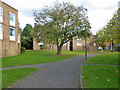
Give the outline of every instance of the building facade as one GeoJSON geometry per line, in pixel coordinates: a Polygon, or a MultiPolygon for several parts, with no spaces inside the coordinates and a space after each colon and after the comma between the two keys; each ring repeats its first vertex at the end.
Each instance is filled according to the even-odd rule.
{"type": "Polygon", "coordinates": [[[20,37],[21,37],[20,31],[18,31],[18,10],[16,10],[16,9],[1,1],[0,2],[0,57],[14,56],[19,54],[20,52],[21,45],[21,41],[20,37]]]}
{"type": "MultiPolygon", "coordinates": [[[[85,42],[84,38],[79,38],[81,37],[77,38],[79,37],[74,37],[72,40],[63,45],[62,50],[76,51],[84,51],[85,49],[85,42]]],[[[95,38],[95,36],[93,35],[91,35],[90,38],[87,39],[87,50],[90,51],[97,51],[97,47],[95,42],[94,44],[95,38]]],[[[40,45],[40,43],[37,43],[35,39],[33,39],[33,50],[41,50],[40,45]]],[[[57,46],[55,45],[46,45],[46,50],[57,50],[57,46]]]]}

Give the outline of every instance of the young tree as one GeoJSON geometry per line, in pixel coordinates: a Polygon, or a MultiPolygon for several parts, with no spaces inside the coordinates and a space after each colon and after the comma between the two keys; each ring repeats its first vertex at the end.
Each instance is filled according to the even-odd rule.
{"type": "Polygon", "coordinates": [[[104,27],[102,30],[101,28],[100,32],[99,30],[97,34],[96,32],[97,39],[96,40],[96,44],[102,47],[103,51],[105,49],[106,45],[106,34],[105,36],[106,32],[104,27]]]}
{"type": "Polygon", "coordinates": [[[47,43],[53,43],[57,45],[57,53],[58,55],[61,54],[61,50],[63,45],[64,44],[71,40],[72,37],[73,39],[73,37],[78,35],[84,30],[86,30],[88,32],[90,28],[90,24],[85,14],[85,9],[82,7],[76,7],[70,3],[66,3],[62,2],[64,3],[58,3],[54,5],[56,6],[52,7],[47,7],[43,9],[43,10],[39,12],[40,11],[34,11],[34,13],[36,24],[34,30],[34,35],[37,41],[39,41],[47,43]]]}

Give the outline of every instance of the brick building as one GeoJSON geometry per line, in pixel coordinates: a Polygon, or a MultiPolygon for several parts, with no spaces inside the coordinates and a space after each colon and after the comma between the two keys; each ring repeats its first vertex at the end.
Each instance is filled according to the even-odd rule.
{"type": "Polygon", "coordinates": [[[0,57],[13,56],[18,55],[20,52],[21,45],[20,36],[20,34],[21,36],[20,31],[18,31],[18,10],[16,10],[16,9],[1,1],[0,2],[0,57]]]}
{"type": "MultiPolygon", "coordinates": [[[[62,50],[78,51],[84,51],[85,49],[85,42],[84,38],[79,38],[81,37],[77,38],[79,37],[74,37],[72,41],[70,41],[63,45],[62,50]]],[[[90,51],[97,51],[97,47],[95,43],[94,42],[96,37],[94,36],[96,35],[91,35],[90,38],[87,39],[87,50],[90,51]]],[[[40,43],[38,43],[34,40],[36,39],[33,39],[33,50],[40,50],[40,43]]],[[[45,49],[50,50],[57,50],[57,46],[55,45],[46,45],[47,48],[45,49]]]]}

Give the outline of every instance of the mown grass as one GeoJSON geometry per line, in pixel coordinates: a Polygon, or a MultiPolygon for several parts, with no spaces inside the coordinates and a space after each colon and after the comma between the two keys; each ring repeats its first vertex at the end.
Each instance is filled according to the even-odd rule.
{"type": "Polygon", "coordinates": [[[114,66],[111,64],[118,64],[118,53],[113,53],[109,52],[111,53],[103,53],[91,58],[87,61],[86,62],[86,63],[91,64],[107,64],[105,65],[84,65],[82,69],[81,76],[84,88],[118,88],[119,84],[118,86],[118,66],[114,66]]]}
{"type": "Polygon", "coordinates": [[[83,87],[86,88],[118,88],[118,67],[116,66],[103,66],[89,65],[85,65],[84,67],[83,65],[81,79],[82,79],[83,87]]]}
{"type": "MultiPolygon", "coordinates": [[[[84,53],[84,51],[62,51],[62,55],[56,55],[57,51],[53,50],[40,50],[42,51],[38,50],[34,51],[35,50],[29,50],[24,53],[17,56],[8,57],[4,57],[2,60],[2,67],[11,67],[16,66],[27,65],[38,64],[45,63],[54,62],[62,60],[73,57],[79,55],[83,55],[84,53]]],[[[94,53],[92,52],[87,52],[90,53],[94,53]]]]}
{"type": "Polygon", "coordinates": [[[17,69],[3,70],[2,73],[2,88],[6,88],[19,80],[20,80],[26,76],[32,73],[33,72],[34,72],[39,69],[35,68],[19,68],[17,69]]]}
{"type": "Polygon", "coordinates": [[[96,56],[91,58],[87,61],[85,62],[88,64],[118,64],[118,53],[102,53],[104,54],[100,54],[96,56]]]}

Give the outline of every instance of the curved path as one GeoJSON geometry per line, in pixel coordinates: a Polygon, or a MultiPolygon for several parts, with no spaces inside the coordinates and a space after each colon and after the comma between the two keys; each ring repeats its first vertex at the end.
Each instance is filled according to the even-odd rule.
{"type": "MultiPolygon", "coordinates": [[[[10,87],[11,88],[78,88],[80,85],[79,79],[81,71],[81,68],[84,63],[85,59],[83,55],[82,56],[78,56],[68,59],[67,59],[57,62],[43,64],[33,65],[22,66],[7,68],[3,68],[6,69],[21,68],[28,67],[32,67],[39,68],[41,69],[36,72],[21,80],[15,84],[10,87]]],[[[89,58],[94,56],[98,54],[98,53],[94,54],[89,54],[88,56],[89,58]]]]}

